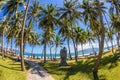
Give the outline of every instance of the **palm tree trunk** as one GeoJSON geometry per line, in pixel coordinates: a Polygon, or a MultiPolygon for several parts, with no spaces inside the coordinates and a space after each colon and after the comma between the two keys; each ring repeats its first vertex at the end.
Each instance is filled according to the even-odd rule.
{"type": "Polygon", "coordinates": [[[44,45],[44,63],[46,63],[46,42],[44,45]]]}
{"type": "Polygon", "coordinates": [[[117,40],[118,48],[120,46],[119,41],[119,33],[118,31],[117,40]]]}
{"type": "MultiPolygon", "coordinates": [[[[119,9],[117,4],[114,2],[116,11],[116,14],[119,15],[119,10],[117,9],[119,9]]],[[[119,31],[117,31],[118,35],[117,37],[117,41],[118,47],[120,46],[119,43],[119,34],[120,36],[119,31]]]]}
{"type": "Polygon", "coordinates": [[[91,41],[90,42],[90,43],[92,47],[93,53],[95,53],[94,47],[91,41]]]}
{"type": "Polygon", "coordinates": [[[11,47],[10,48],[12,52],[12,38],[11,40],[11,47]]]}
{"type": "Polygon", "coordinates": [[[108,44],[107,40],[105,38],[106,45],[108,50],[110,50],[108,44]]]}
{"type": "Polygon", "coordinates": [[[23,42],[24,36],[24,26],[25,28],[27,14],[30,1],[31,0],[28,0],[25,12],[23,21],[22,28],[21,41],[21,49],[20,47],[21,51],[20,49],[21,59],[21,67],[22,71],[26,71],[25,70],[24,57],[23,47],[24,43],[23,44],[24,40],[23,42]]]}
{"type": "Polygon", "coordinates": [[[9,41],[7,41],[7,50],[8,52],[9,42],[9,41]]]}
{"type": "Polygon", "coordinates": [[[94,80],[99,80],[98,75],[98,68],[100,64],[100,62],[102,55],[104,46],[104,42],[105,32],[103,21],[103,17],[101,12],[99,0],[96,0],[98,7],[98,11],[100,19],[100,23],[102,28],[101,27],[102,31],[101,29],[102,32],[100,37],[101,39],[99,41],[99,53],[97,57],[97,59],[95,65],[93,69],[94,80]]]}
{"type": "Polygon", "coordinates": [[[50,47],[50,52],[51,62],[52,60],[52,47],[50,47]]]}
{"type": "Polygon", "coordinates": [[[56,46],[55,53],[55,61],[56,59],[57,48],[56,46]]]}
{"type": "Polygon", "coordinates": [[[42,51],[41,58],[43,58],[44,52],[44,48],[42,51]]]}
{"type": "Polygon", "coordinates": [[[32,46],[31,57],[32,59],[34,48],[34,46],[32,46]]]}
{"type": "Polygon", "coordinates": [[[24,41],[23,50],[23,56],[26,48],[26,43],[24,41]]]}
{"type": "Polygon", "coordinates": [[[2,58],[4,61],[4,31],[3,29],[2,40],[2,58]]]}
{"type": "Polygon", "coordinates": [[[117,45],[119,48],[119,43],[118,36],[119,35],[115,34],[117,41],[117,45]]]}
{"type": "Polygon", "coordinates": [[[81,44],[82,52],[83,57],[84,55],[83,44],[81,44]]]}
{"type": "Polygon", "coordinates": [[[114,49],[113,45],[113,41],[111,39],[110,42],[111,40],[112,49],[112,53],[114,53],[113,47],[114,49]]]}
{"type": "Polygon", "coordinates": [[[70,60],[72,60],[70,48],[69,41],[69,39],[67,39],[68,46],[69,54],[70,60]]]}
{"type": "Polygon", "coordinates": [[[76,44],[75,44],[74,40],[72,40],[73,42],[75,54],[75,60],[77,63],[78,59],[77,48],[76,44]]]}

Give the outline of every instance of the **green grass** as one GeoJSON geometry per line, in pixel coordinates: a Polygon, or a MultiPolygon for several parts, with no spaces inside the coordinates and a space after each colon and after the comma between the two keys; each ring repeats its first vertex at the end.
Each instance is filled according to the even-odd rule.
{"type": "MultiPolygon", "coordinates": [[[[15,62],[14,59],[8,56],[4,59],[6,60],[2,60],[2,58],[0,55],[0,80],[26,80],[26,76],[27,76],[26,72],[22,72],[21,69],[20,62],[15,62]]],[[[27,66],[27,68],[28,68],[28,67],[27,66]]]]}
{"type": "MultiPolygon", "coordinates": [[[[95,59],[96,58],[90,58],[88,59],[79,59],[78,63],[77,64],[74,60],[68,61],[67,61],[69,65],[70,66],[59,67],[59,62],[47,62],[46,64],[40,63],[56,80],[93,80],[93,76],[92,71],[94,65],[95,59]]],[[[101,67],[100,65],[98,73],[100,80],[120,80],[120,60],[119,62],[118,58],[120,55],[119,53],[117,53],[114,55],[110,52],[106,53],[102,58],[101,63],[101,67]]]]}

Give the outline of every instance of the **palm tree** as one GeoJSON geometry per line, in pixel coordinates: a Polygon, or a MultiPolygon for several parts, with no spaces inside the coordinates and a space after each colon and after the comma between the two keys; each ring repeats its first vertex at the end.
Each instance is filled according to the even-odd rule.
{"type": "Polygon", "coordinates": [[[0,33],[2,36],[2,58],[4,61],[4,37],[6,33],[8,25],[8,23],[9,17],[7,20],[5,17],[2,23],[0,23],[0,33]]]}
{"type": "MultiPolygon", "coordinates": [[[[76,27],[75,29],[74,27],[75,34],[74,32],[75,36],[74,35],[75,39],[74,37],[77,47],[78,47],[79,43],[80,45],[81,43],[82,53],[84,57],[83,45],[86,41],[86,34],[84,30],[80,27],[76,27]]],[[[78,57],[78,53],[77,51],[77,55],[78,57]]]]}
{"type": "MultiPolygon", "coordinates": [[[[2,8],[2,9],[4,13],[4,15],[8,14],[8,16],[15,16],[16,19],[17,17],[17,15],[16,14],[18,10],[18,6],[24,6],[24,1],[22,0],[11,0],[7,1],[7,2],[2,8]]],[[[24,63],[23,54],[23,41],[24,27],[26,22],[26,18],[29,5],[30,1],[31,0],[28,0],[27,5],[25,11],[25,13],[22,26],[21,40],[20,55],[21,53],[21,67],[22,71],[25,71],[24,63]]]]}
{"type": "Polygon", "coordinates": [[[117,33],[114,33],[118,36],[116,36],[118,47],[119,45],[119,38],[120,34],[119,30],[120,30],[119,26],[120,22],[118,21],[120,20],[119,16],[115,14],[111,14],[111,18],[110,16],[111,20],[111,25],[115,31],[117,33]]]}
{"type": "Polygon", "coordinates": [[[52,48],[54,45],[55,39],[54,41],[55,33],[56,32],[51,31],[49,35],[51,37],[48,42],[49,50],[50,48],[50,56],[52,62],[52,48]]]}
{"type": "Polygon", "coordinates": [[[94,47],[92,43],[93,41],[94,43],[95,37],[96,36],[94,36],[92,31],[91,30],[87,30],[86,32],[87,38],[88,43],[89,41],[89,45],[91,45],[93,52],[94,54],[95,52],[94,47]]]}
{"type": "Polygon", "coordinates": [[[62,44],[61,40],[60,39],[59,35],[56,35],[55,38],[55,58],[56,60],[56,55],[58,46],[62,44]]]}
{"type": "Polygon", "coordinates": [[[108,36],[107,37],[108,29],[110,28],[105,28],[105,41],[107,49],[110,50],[109,48],[108,41],[107,42],[108,36]]]}
{"type": "Polygon", "coordinates": [[[98,16],[100,21],[101,33],[100,39],[98,40],[99,42],[99,53],[94,67],[93,72],[94,78],[95,80],[99,80],[97,72],[98,72],[98,68],[100,64],[100,61],[102,56],[104,45],[105,29],[104,26],[103,18],[102,14],[103,16],[103,12],[106,12],[102,10],[106,7],[102,6],[105,4],[99,2],[98,0],[95,0],[95,6],[98,12],[98,16]]]}
{"type": "Polygon", "coordinates": [[[46,63],[46,48],[48,43],[52,41],[53,41],[53,36],[52,38],[51,33],[53,33],[53,30],[49,27],[45,30],[44,31],[42,35],[42,37],[41,44],[44,45],[44,63],[46,63]],[[46,36],[46,34],[47,34],[47,35],[46,36]]]}
{"type": "Polygon", "coordinates": [[[40,13],[41,13],[39,16],[39,21],[40,19],[39,26],[40,28],[45,29],[49,27],[53,30],[54,30],[54,29],[58,24],[58,18],[57,20],[58,15],[57,10],[55,5],[54,7],[51,3],[50,5],[48,5],[44,8],[45,7],[41,7],[40,13]]]}
{"type": "Polygon", "coordinates": [[[112,27],[110,27],[107,32],[107,36],[109,41],[111,42],[112,48],[112,53],[114,53],[113,47],[114,49],[113,45],[114,47],[113,42],[113,37],[114,31],[112,27]]]}
{"type": "MultiPolygon", "coordinates": [[[[82,19],[81,18],[79,8],[79,4],[78,0],[64,0],[64,5],[61,9],[60,7],[60,14],[61,12],[60,18],[61,22],[63,19],[63,22],[65,18],[67,22],[67,24],[68,24],[70,25],[66,25],[71,28],[72,33],[73,33],[73,23],[74,25],[77,21],[78,20],[82,19]]],[[[77,61],[77,56],[76,45],[74,39],[72,39],[74,45],[75,55],[76,63],[77,61]]],[[[72,36],[73,36],[74,35],[72,35],[72,36]]]]}
{"type": "Polygon", "coordinates": [[[48,5],[44,8],[45,7],[41,7],[41,11],[40,12],[41,14],[39,16],[39,21],[40,19],[39,26],[42,30],[43,29],[44,32],[42,36],[43,36],[42,43],[43,45],[44,43],[44,63],[46,63],[46,46],[49,40],[50,41],[52,39],[51,35],[54,31],[55,28],[58,24],[58,18],[57,20],[58,15],[57,10],[55,5],[54,7],[51,3],[50,5],[48,5]]]}
{"type": "Polygon", "coordinates": [[[54,45],[53,41],[51,42],[48,43],[48,44],[50,51],[50,56],[52,62],[52,49],[54,45]]]}
{"type": "Polygon", "coordinates": [[[28,28],[29,26],[31,23],[31,22],[35,24],[37,23],[39,18],[38,18],[40,15],[40,9],[43,7],[39,5],[39,1],[37,0],[36,0],[32,2],[33,4],[29,6],[28,12],[27,17],[28,15],[27,20],[28,22],[29,20],[28,28]]]}
{"type": "Polygon", "coordinates": [[[108,0],[106,1],[111,3],[111,4],[109,12],[110,12],[112,25],[116,31],[117,33],[117,37],[116,35],[118,47],[120,45],[119,42],[119,38],[120,40],[119,35],[120,37],[120,33],[119,29],[120,31],[119,25],[119,21],[117,20],[120,20],[120,14],[119,16],[120,11],[119,7],[120,9],[120,1],[118,0],[108,0]]]}
{"type": "Polygon", "coordinates": [[[27,14],[30,1],[31,0],[28,0],[27,5],[25,11],[23,22],[21,30],[22,30],[21,33],[21,46],[20,50],[21,58],[21,63],[22,71],[25,71],[24,58],[24,49],[23,51],[24,44],[24,40],[23,42],[24,38],[24,26],[25,28],[27,14]]]}
{"type": "Polygon", "coordinates": [[[40,45],[40,41],[39,38],[38,33],[33,32],[30,37],[28,41],[28,42],[32,47],[31,56],[32,58],[34,48],[36,45],[40,45]]]}
{"type": "Polygon", "coordinates": [[[71,33],[71,29],[69,23],[68,24],[67,20],[63,19],[65,20],[62,20],[62,24],[59,31],[59,35],[63,35],[61,36],[64,37],[64,40],[67,40],[68,47],[70,60],[72,60],[70,48],[70,41],[72,34],[71,33]]]}
{"type": "Polygon", "coordinates": [[[103,10],[107,7],[104,6],[104,3],[97,0],[94,0],[90,2],[86,0],[84,0],[83,3],[83,5],[81,7],[83,10],[84,8],[83,13],[85,25],[86,23],[94,33],[94,34],[97,33],[96,36],[98,40],[99,46],[99,54],[96,61],[93,71],[94,79],[97,80],[98,80],[98,75],[97,75],[99,64],[100,66],[100,62],[103,51],[104,43],[105,32],[103,20],[103,13],[105,16],[105,10],[103,10]]]}
{"type": "Polygon", "coordinates": [[[15,15],[16,14],[18,10],[18,6],[22,7],[22,6],[26,5],[24,4],[24,0],[8,0],[8,2],[7,0],[5,4],[2,8],[3,12],[4,15],[8,14],[8,16],[11,15],[15,15]]]}

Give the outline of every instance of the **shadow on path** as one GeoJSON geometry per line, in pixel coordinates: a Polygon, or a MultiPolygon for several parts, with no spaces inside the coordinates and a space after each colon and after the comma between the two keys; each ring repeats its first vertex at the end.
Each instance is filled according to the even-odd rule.
{"type": "Polygon", "coordinates": [[[30,67],[29,71],[28,80],[55,80],[42,68],[44,67],[42,67],[38,64],[32,61],[28,60],[26,61],[30,67]]]}

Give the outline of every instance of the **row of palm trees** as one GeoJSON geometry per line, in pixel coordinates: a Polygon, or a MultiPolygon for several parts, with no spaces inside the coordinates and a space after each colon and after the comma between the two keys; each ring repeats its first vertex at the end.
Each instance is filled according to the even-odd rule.
{"type": "MultiPolygon", "coordinates": [[[[56,59],[57,48],[61,45],[67,42],[68,48],[69,58],[72,59],[70,47],[71,42],[72,42],[74,47],[75,57],[76,63],[78,60],[78,46],[80,43],[84,56],[83,45],[84,44],[88,42],[92,47],[94,53],[94,47],[92,43],[96,40],[98,41],[99,45],[99,52],[93,71],[93,73],[95,80],[99,80],[97,75],[98,69],[102,55],[104,46],[104,41],[108,39],[111,43],[113,48],[113,36],[115,35],[116,36],[118,47],[119,45],[119,35],[120,37],[119,21],[120,1],[116,0],[109,0],[105,2],[102,2],[98,0],[85,0],[81,3],[77,0],[64,0],[63,3],[63,7],[59,7],[55,6],[52,4],[45,5],[41,5],[39,4],[39,0],[32,0],[34,1],[27,0],[26,2],[23,0],[11,0],[5,1],[7,0],[3,0],[1,1],[0,2],[0,6],[1,10],[6,17],[5,19],[0,22],[0,34],[2,38],[2,48],[4,48],[4,37],[6,37],[8,41],[13,41],[14,38],[16,46],[20,46],[21,62],[21,66],[23,71],[25,70],[24,63],[24,59],[23,54],[24,56],[24,50],[27,43],[31,45],[32,47],[32,52],[33,54],[33,50],[36,45],[43,45],[44,49],[43,51],[44,53],[44,63],[46,63],[46,53],[47,45],[50,49],[51,61],[52,59],[52,49],[54,45],[56,47],[55,52],[55,57],[56,59]],[[87,26],[87,30],[82,29],[78,24],[79,22],[83,22],[87,26]],[[33,30],[34,26],[38,26],[40,32],[38,33],[33,30]],[[103,4],[107,4],[107,3],[111,4],[110,8],[109,8],[103,4]],[[111,12],[109,13],[105,12],[107,11],[111,12]]],[[[2,51],[3,55],[3,60],[4,58],[4,54],[2,51]]],[[[107,45],[107,40],[106,43],[107,45]]]]}

